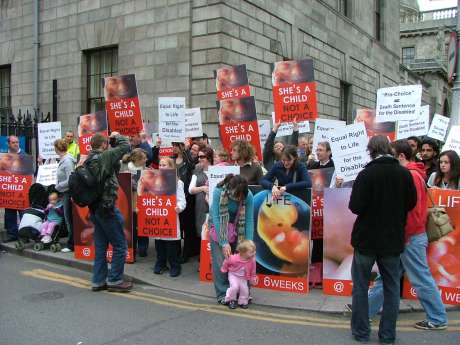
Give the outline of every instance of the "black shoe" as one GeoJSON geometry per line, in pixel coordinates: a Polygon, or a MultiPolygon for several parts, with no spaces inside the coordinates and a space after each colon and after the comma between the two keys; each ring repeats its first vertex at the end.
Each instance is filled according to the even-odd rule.
{"type": "Polygon", "coordinates": [[[107,284],[103,284],[105,285],[98,286],[94,286],[90,289],[95,292],[106,290],[107,290],[107,284]]]}
{"type": "Polygon", "coordinates": [[[109,292],[118,292],[123,293],[128,292],[131,290],[133,286],[132,282],[124,281],[124,282],[114,285],[107,285],[107,288],[109,292]]]}
{"type": "Polygon", "coordinates": [[[248,304],[240,304],[239,307],[243,309],[248,309],[248,304]]]}
{"type": "Polygon", "coordinates": [[[181,273],[181,268],[180,266],[178,267],[171,267],[170,272],[170,277],[178,277],[181,273]]]}
{"type": "Polygon", "coordinates": [[[237,307],[237,301],[233,300],[229,302],[228,307],[231,309],[236,309],[237,307]]]}
{"type": "Polygon", "coordinates": [[[228,302],[225,302],[225,298],[223,296],[222,298],[217,300],[217,303],[221,305],[228,305],[228,302]]]}
{"type": "Polygon", "coordinates": [[[153,270],[154,274],[163,274],[167,269],[167,267],[162,265],[159,265],[158,263],[156,264],[155,265],[153,270]]]}

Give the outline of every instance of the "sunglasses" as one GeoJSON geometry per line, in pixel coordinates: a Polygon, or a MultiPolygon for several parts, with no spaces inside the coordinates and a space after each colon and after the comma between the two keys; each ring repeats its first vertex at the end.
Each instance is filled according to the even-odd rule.
{"type": "Polygon", "coordinates": [[[199,155],[198,158],[201,159],[205,159],[208,158],[204,155],[199,155]]]}

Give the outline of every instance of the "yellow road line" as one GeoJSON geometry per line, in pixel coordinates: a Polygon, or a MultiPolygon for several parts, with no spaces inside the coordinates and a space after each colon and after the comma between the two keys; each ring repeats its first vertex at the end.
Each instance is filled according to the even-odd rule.
{"type": "MultiPolygon", "coordinates": [[[[325,328],[345,329],[349,329],[349,321],[336,320],[330,319],[290,315],[253,310],[238,310],[230,311],[221,306],[206,304],[201,304],[159,296],[155,296],[150,294],[134,291],[127,294],[115,294],[117,296],[135,300],[141,300],[159,305],[188,310],[200,311],[228,316],[237,317],[260,321],[264,321],[283,324],[287,324],[309,326],[317,326],[325,328]]],[[[91,285],[87,280],[53,272],[41,269],[33,269],[35,270],[21,272],[21,274],[30,277],[52,281],[69,285],[78,288],[89,289],[91,285]]],[[[405,327],[412,325],[414,321],[406,320],[398,322],[397,330],[410,332],[418,330],[412,327],[405,327]]],[[[460,324],[460,320],[452,320],[447,331],[460,331],[460,327],[451,326],[460,324]]]]}

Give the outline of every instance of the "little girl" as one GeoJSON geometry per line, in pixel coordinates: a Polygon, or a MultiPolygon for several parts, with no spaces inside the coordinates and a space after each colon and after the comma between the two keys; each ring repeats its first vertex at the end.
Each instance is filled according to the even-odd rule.
{"type": "Polygon", "coordinates": [[[248,282],[252,285],[257,285],[255,252],[256,254],[256,247],[254,242],[250,240],[244,240],[238,245],[237,249],[238,253],[230,256],[224,260],[221,270],[224,273],[228,272],[228,278],[230,285],[226,292],[225,301],[229,306],[230,309],[236,309],[237,305],[237,296],[239,293],[238,304],[241,308],[246,309],[248,308],[249,291],[248,282]]]}
{"type": "Polygon", "coordinates": [[[56,227],[62,224],[64,219],[63,214],[63,204],[62,200],[59,196],[57,191],[51,191],[48,198],[49,203],[45,211],[46,215],[47,215],[46,220],[42,225],[40,230],[41,234],[41,242],[47,244],[53,241],[51,237],[56,227]]]}

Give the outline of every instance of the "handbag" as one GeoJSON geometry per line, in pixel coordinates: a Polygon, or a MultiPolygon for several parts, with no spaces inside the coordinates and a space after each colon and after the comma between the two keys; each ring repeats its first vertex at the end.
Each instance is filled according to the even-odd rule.
{"type": "Polygon", "coordinates": [[[428,208],[427,215],[426,233],[427,233],[428,240],[431,244],[431,242],[437,241],[448,234],[454,230],[451,220],[444,207],[437,206],[434,202],[429,192],[428,193],[429,198],[432,204],[432,207],[428,208]]]}
{"type": "MultiPolygon", "coordinates": [[[[240,204],[238,208],[237,214],[236,214],[234,222],[228,222],[227,231],[227,235],[228,243],[233,244],[237,239],[237,227],[240,210],[241,204],[240,204]]],[[[217,232],[215,227],[214,224],[210,224],[209,233],[210,238],[215,242],[219,242],[218,239],[217,232]]]]}

